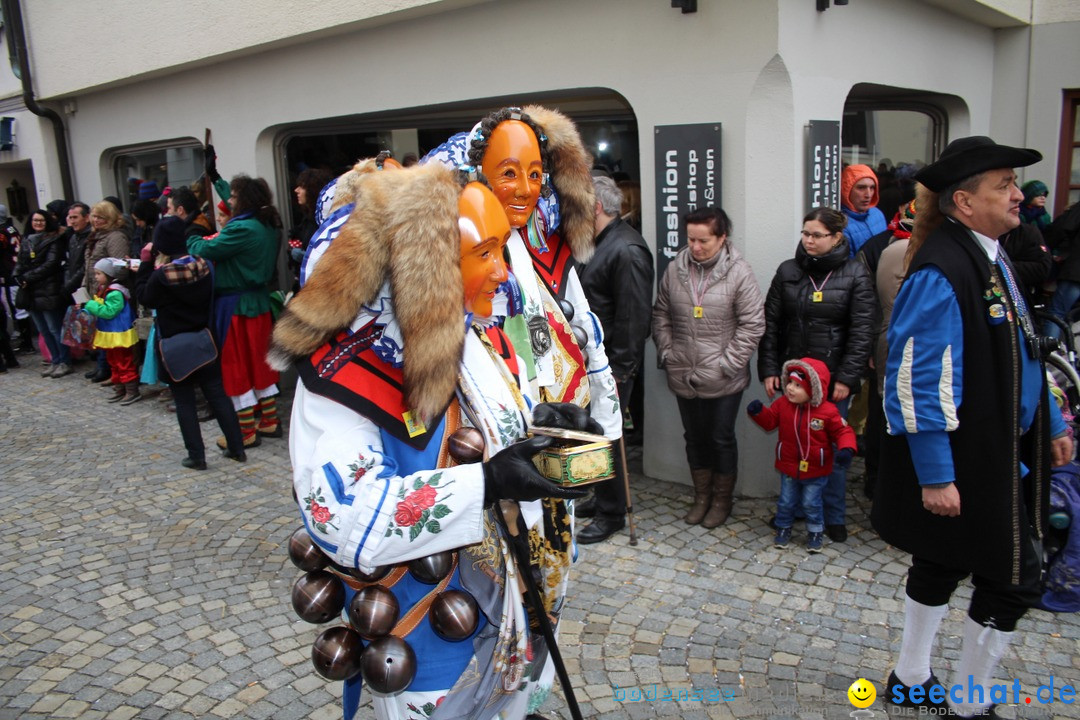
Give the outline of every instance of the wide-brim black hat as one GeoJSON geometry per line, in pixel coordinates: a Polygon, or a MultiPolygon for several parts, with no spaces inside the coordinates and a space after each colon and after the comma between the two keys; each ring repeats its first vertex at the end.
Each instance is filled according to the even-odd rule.
{"type": "Polygon", "coordinates": [[[955,140],[949,143],[938,159],[915,174],[914,178],[934,192],[940,192],[951,185],[973,175],[993,169],[1027,167],[1042,160],[1042,154],[1034,149],[1016,148],[997,144],[991,138],[984,136],[972,136],[955,140]]]}

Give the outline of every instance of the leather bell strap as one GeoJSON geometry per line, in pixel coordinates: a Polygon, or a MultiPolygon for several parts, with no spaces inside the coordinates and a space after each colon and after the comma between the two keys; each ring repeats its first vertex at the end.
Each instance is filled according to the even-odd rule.
{"type": "MultiPolygon", "coordinates": [[[[447,587],[458,565],[458,553],[454,551],[450,569],[441,581],[400,619],[389,634],[403,639],[408,634],[414,630],[422,618],[426,616],[435,600],[447,587]]],[[[371,582],[365,582],[328,568],[352,589],[357,591],[372,585],[380,585],[388,589],[397,584],[409,570],[407,564],[401,564],[386,576],[377,581],[371,582]]]]}
{"type": "Polygon", "coordinates": [[[453,555],[453,560],[449,571],[439,583],[401,618],[389,634],[402,639],[414,630],[423,618],[427,616],[431,606],[435,600],[447,587],[458,565],[458,554],[456,551],[453,555]]]}

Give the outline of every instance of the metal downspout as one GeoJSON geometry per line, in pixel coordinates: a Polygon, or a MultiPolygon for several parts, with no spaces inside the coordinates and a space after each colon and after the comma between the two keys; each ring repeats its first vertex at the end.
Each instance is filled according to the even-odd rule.
{"type": "Polygon", "coordinates": [[[22,97],[25,105],[32,113],[49,119],[53,123],[55,145],[57,153],[64,199],[70,202],[75,200],[64,121],[58,113],[51,109],[40,105],[34,97],[32,81],[21,7],[18,0],[0,0],[8,39],[16,53],[23,91],[22,97]]]}

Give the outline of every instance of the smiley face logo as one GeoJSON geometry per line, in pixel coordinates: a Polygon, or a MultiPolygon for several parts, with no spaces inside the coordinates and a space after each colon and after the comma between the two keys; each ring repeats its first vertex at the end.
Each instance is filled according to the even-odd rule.
{"type": "Polygon", "coordinates": [[[861,709],[869,707],[876,700],[876,690],[873,684],[863,678],[859,678],[848,688],[848,699],[854,707],[861,709]]]}

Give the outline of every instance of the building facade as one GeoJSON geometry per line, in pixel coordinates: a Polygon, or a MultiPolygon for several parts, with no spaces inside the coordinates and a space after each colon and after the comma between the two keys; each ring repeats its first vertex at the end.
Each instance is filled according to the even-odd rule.
{"type": "MultiPolygon", "coordinates": [[[[211,129],[222,175],[244,172],[267,177],[287,217],[292,182],[300,168],[322,164],[337,170],[382,148],[421,155],[451,133],[467,129],[491,108],[533,102],[558,106],[576,119],[599,161],[641,185],[643,234],[653,248],[664,242],[658,196],[666,174],[655,153],[666,127],[707,124],[718,134],[715,199],[734,219],[734,241],[766,288],[778,264],[792,255],[807,206],[809,124],[838,123],[844,161],[929,162],[950,138],[979,133],[1041,151],[1046,159],[1023,174],[1047,182],[1057,211],[1080,198],[1080,3],[1070,0],[853,0],[841,6],[820,0],[698,0],[683,11],[664,0],[334,0],[303,6],[272,0],[227,5],[207,0],[167,6],[123,0],[4,0],[5,44],[17,58],[16,17],[21,15],[30,87],[11,71],[0,72],[0,116],[11,118],[13,146],[0,152],[0,185],[27,188],[27,211],[66,194],[55,121],[30,112],[26,100],[56,112],[69,155],[71,198],[91,203],[114,194],[130,207],[135,178],[177,185],[193,182],[201,171],[204,134],[211,129]]],[[[650,348],[646,366],[645,472],[653,477],[688,481],[677,410],[650,348]]],[[[759,496],[775,491],[771,439],[741,422],[740,492],[759,496]]],[[[762,394],[756,381],[746,399],[762,394]]]]}

